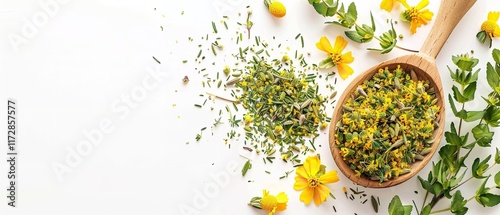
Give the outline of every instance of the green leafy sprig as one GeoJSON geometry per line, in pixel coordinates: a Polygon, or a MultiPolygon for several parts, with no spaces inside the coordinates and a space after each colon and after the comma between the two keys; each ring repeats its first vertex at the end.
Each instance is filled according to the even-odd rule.
{"type": "Polygon", "coordinates": [[[479,69],[473,71],[479,60],[466,54],[451,57],[456,67],[455,71],[448,67],[452,80],[456,83],[452,88],[452,92],[448,97],[452,111],[458,122],[458,129],[455,122],[451,123],[449,131],[445,132],[445,137],[447,144],[440,148],[439,153],[440,158],[438,162],[433,164],[427,178],[418,177],[419,182],[426,192],[420,212],[416,206],[417,214],[424,215],[450,211],[454,214],[465,214],[469,211],[466,206],[470,201],[474,200],[484,207],[492,207],[500,204],[500,197],[499,193],[500,185],[500,172],[491,172],[493,167],[500,163],[500,152],[497,147],[496,152],[483,157],[470,158],[471,152],[479,147],[490,148],[494,133],[491,128],[500,126],[500,50],[495,49],[492,53],[495,64],[487,63],[486,75],[488,84],[493,91],[486,97],[482,97],[486,103],[484,108],[477,110],[465,110],[465,104],[474,100],[478,78],[479,69]],[[481,181],[480,185],[473,196],[465,199],[459,188],[471,180],[477,180],[481,181]],[[442,209],[434,210],[435,205],[443,199],[448,199],[449,207],[442,209]],[[465,123],[475,123],[470,131],[464,131],[465,123]],[[487,182],[493,176],[494,186],[487,186],[487,182]],[[474,159],[471,166],[466,166],[467,161],[474,159]],[[471,176],[466,179],[465,175],[469,172],[471,176]]]}
{"type": "Polygon", "coordinates": [[[379,41],[380,48],[369,48],[367,50],[378,51],[382,54],[388,53],[395,48],[403,49],[403,50],[416,52],[416,51],[407,49],[396,45],[398,36],[394,28],[392,20],[391,21],[391,29],[379,36],[375,36],[376,26],[372,15],[370,12],[371,25],[363,24],[357,24],[358,15],[355,3],[353,2],[348,6],[346,11],[343,3],[339,3],[339,0],[308,0],[311,5],[313,6],[317,13],[325,17],[331,17],[336,16],[337,20],[325,22],[325,24],[334,24],[349,29],[345,31],[346,36],[353,41],[359,43],[367,43],[375,39],[379,41]]]}

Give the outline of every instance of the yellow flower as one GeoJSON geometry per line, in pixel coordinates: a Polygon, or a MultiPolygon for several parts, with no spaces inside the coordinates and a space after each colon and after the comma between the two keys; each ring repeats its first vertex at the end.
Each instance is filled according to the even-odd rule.
{"type": "Polygon", "coordinates": [[[251,199],[250,203],[247,203],[250,205],[256,208],[269,211],[268,215],[272,215],[277,211],[284,211],[287,207],[288,198],[286,194],[284,192],[280,192],[278,195],[274,196],[269,194],[269,191],[265,190],[263,190],[263,196],[261,197],[255,197],[251,199]]]}
{"type": "Polygon", "coordinates": [[[300,200],[307,204],[308,204],[314,199],[315,204],[319,205],[326,200],[330,193],[330,189],[324,185],[326,184],[333,183],[339,181],[339,179],[335,170],[325,173],[325,166],[320,164],[320,160],[318,156],[311,156],[306,159],[303,165],[298,167],[296,171],[297,176],[295,177],[294,190],[303,190],[300,196],[300,200]]]}
{"type": "Polygon", "coordinates": [[[286,14],[286,8],[281,2],[272,0],[264,0],[264,3],[266,7],[267,7],[269,11],[274,17],[281,18],[285,16],[286,14]]]}
{"type": "Polygon", "coordinates": [[[316,42],[316,47],[320,50],[326,52],[329,57],[322,61],[319,66],[321,68],[330,68],[334,66],[338,66],[338,70],[341,77],[345,79],[353,73],[353,69],[349,66],[347,64],[351,63],[355,60],[353,59],[351,51],[344,54],[341,53],[347,45],[347,41],[341,36],[337,36],[333,48],[330,42],[327,38],[323,36],[317,44],[316,42]]]}
{"type": "Polygon", "coordinates": [[[395,0],[382,0],[381,5],[380,3],[380,8],[385,10],[389,12],[393,9],[394,3],[395,0]]]}
{"type": "Polygon", "coordinates": [[[498,24],[496,22],[498,21],[500,14],[500,12],[489,12],[487,21],[484,21],[481,26],[481,31],[485,31],[488,35],[490,37],[496,37],[500,36],[500,28],[498,24]]]}
{"type": "Polygon", "coordinates": [[[410,22],[410,33],[412,34],[416,33],[416,29],[422,25],[423,24],[427,24],[432,19],[433,15],[433,13],[427,9],[423,10],[423,8],[427,6],[429,4],[429,0],[421,0],[419,4],[418,5],[413,7],[409,6],[406,0],[397,0],[402,3],[406,10],[402,12],[402,17],[404,22],[405,21],[410,22]]]}

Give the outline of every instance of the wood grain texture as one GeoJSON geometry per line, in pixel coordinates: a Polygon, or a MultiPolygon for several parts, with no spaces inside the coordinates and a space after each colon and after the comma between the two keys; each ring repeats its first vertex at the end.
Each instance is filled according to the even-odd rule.
{"type": "Polygon", "coordinates": [[[442,48],[450,35],[456,26],[462,18],[474,4],[475,4],[476,0],[442,0],[438,13],[432,28],[423,45],[420,50],[420,52],[429,56],[433,58],[436,58],[442,48]]]}
{"type": "Polygon", "coordinates": [[[338,167],[345,176],[355,183],[362,186],[374,188],[379,188],[390,187],[404,182],[416,175],[431,160],[433,155],[439,147],[444,129],[445,117],[445,106],[442,82],[436,64],[435,58],[438,54],[451,33],[460,20],[474,4],[477,0],[442,0],[438,16],[430,33],[424,43],[419,53],[402,56],[391,60],[385,61],[372,67],[354,79],[347,87],[339,99],[333,114],[329,129],[329,143],[332,155],[338,167]],[[417,75],[419,80],[430,80],[430,86],[435,89],[438,100],[437,104],[441,107],[439,112],[440,118],[439,125],[434,132],[436,139],[431,148],[431,152],[425,156],[422,161],[418,161],[412,164],[410,173],[401,176],[395,179],[386,181],[382,183],[362,177],[357,177],[355,173],[343,159],[337,146],[335,135],[337,122],[342,118],[342,106],[350,96],[355,89],[367,79],[371,78],[379,69],[387,67],[391,71],[395,69],[399,65],[407,72],[414,71],[417,75]]]}

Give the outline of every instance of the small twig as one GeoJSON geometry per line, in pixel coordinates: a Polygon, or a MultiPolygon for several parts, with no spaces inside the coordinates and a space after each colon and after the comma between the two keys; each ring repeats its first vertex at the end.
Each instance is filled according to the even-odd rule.
{"type": "Polygon", "coordinates": [[[207,92],[205,92],[209,95],[222,100],[230,102],[237,104],[241,103],[240,102],[240,101],[232,99],[227,98],[220,96],[218,96],[218,95],[207,92]]]}

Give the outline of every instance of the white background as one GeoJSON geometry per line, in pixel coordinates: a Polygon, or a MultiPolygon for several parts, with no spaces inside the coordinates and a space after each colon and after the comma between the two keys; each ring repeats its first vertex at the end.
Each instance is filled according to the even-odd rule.
{"type": "MultiPolygon", "coordinates": [[[[248,4],[252,9],[253,33],[272,44],[283,43],[282,49],[275,49],[272,58],[280,58],[285,52],[293,57],[293,50],[298,49],[300,53],[312,53],[306,58],[309,63],[318,63],[326,55],[315,48],[315,44],[323,34],[333,42],[336,35],[343,35],[343,28],[323,24],[327,19],[322,17],[304,0],[281,0],[287,7],[287,15],[281,19],[272,18],[260,1],[234,0],[145,1],[117,0],[58,1],[51,11],[44,10],[42,5],[54,1],[46,0],[13,1],[1,0],[0,5],[0,102],[0,113],[6,113],[7,98],[16,98],[18,105],[18,184],[16,208],[7,207],[7,162],[0,162],[0,214],[184,214],[181,209],[189,208],[196,214],[267,214],[246,205],[250,198],[261,195],[263,188],[274,194],[283,191],[289,195],[288,209],[280,214],[334,214],[332,206],[336,207],[338,214],[373,214],[372,205],[346,199],[342,191],[343,186],[357,188],[339,172],[340,182],[329,185],[336,197],[317,207],[313,204],[306,206],[299,200],[300,192],[293,190],[295,172],[287,178],[280,180],[285,171],[293,170],[292,165],[276,162],[272,165],[263,164],[261,157],[254,155],[254,166],[244,178],[239,171],[246,159],[241,156],[243,140],[230,141],[231,148],[222,141],[227,132],[227,127],[210,128],[218,112],[209,110],[222,108],[228,103],[219,100],[209,102],[202,110],[193,106],[204,101],[198,96],[208,91],[200,85],[203,79],[194,68],[206,67],[210,71],[221,71],[224,65],[232,65],[231,49],[238,48],[234,40],[237,31],[247,33],[235,22],[244,22],[248,4]],[[101,143],[88,150],[85,156],[70,163],[66,160],[83,141],[89,141],[87,133],[101,143]],[[227,38],[224,49],[215,59],[207,48],[214,37],[227,38]],[[193,62],[202,43],[206,60],[199,64],[193,62]],[[54,169],[56,164],[67,165],[69,170],[58,177],[54,169]],[[194,139],[202,127],[208,127],[199,143],[194,139]],[[229,18],[227,31],[219,22],[225,14],[229,18]],[[219,34],[212,34],[211,20],[218,24],[219,34]],[[294,38],[299,32],[304,38],[305,48],[294,38]],[[11,42],[13,35],[24,38],[19,44],[11,42]],[[186,74],[192,81],[183,85],[182,79],[186,74]],[[209,42],[200,39],[207,34],[211,35],[209,42]],[[159,66],[153,59],[152,55],[162,62],[159,66]],[[131,96],[132,100],[127,104],[124,99],[131,96]]],[[[452,64],[451,55],[467,53],[474,49],[474,56],[480,59],[480,81],[477,97],[489,92],[484,72],[486,62],[493,61],[487,45],[479,43],[475,36],[488,11],[500,9],[500,1],[479,0],[459,24],[437,58],[446,95],[450,92],[451,81],[446,66],[452,64]]],[[[378,28],[383,30],[385,19],[392,18],[400,22],[394,27],[405,37],[397,44],[418,51],[433,24],[417,29],[417,34],[409,36],[409,26],[399,20],[400,5],[390,13],[379,10],[379,1],[356,1],[361,22],[368,22],[370,9],[378,21],[378,28]]],[[[398,49],[384,56],[365,49],[378,46],[375,42],[359,45],[350,41],[346,49],[353,52],[355,74],[346,80],[338,80],[336,88],[340,93],[354,77],[378,62],[406,54],[398,49]]],[[[406,205],[414,200],[420,207],[424,194],[416,177],[399,186],[383,189],[360,189],[381,198],[381,214],[386,213],[389,200],[398,193],[406,205]]],[[[337,169],[329,150],[326,129],[317,140],[318,152],[328,170],[337,169]]],[[[482,207],[472,200],[469,204],[471,214],[498,214],[499,209],[482,207]]],[[[6,155],[6,122],[2,121],[0,156],[6,155]]],[[[463,187],[464,197],[472,196],[479,183],[473,180],[463,187]]],[[[437,14],[440,1],[432,0],[429,9],[437,14]]],[[[484,107],[480,98],[470,104],[470,108],[484,107]]],[[[329,116],[334,112],[330,105],[326,110],[329,116]]],[[[439,204],[436,209],[447,208],[447,204],[439,204]]],[[[448,123],[453,119],[448,110],[447,117],[448,123]]],[[[417,5],[417,0],[409,0],[410,5],[417,5]]],[[[493,47],[498,47],[499,40],[495,38],[493,47]]],[[[493,145],[498,147],[498,139],[496,135],[493,145]]],[[[420,175],[426,175],[429,169],[425,168],[420,175]]],[[[483,156],[480,149],[474,156],[483,156]]],[[[252,42],[245,39],[241,46],[252,42]]]]}

